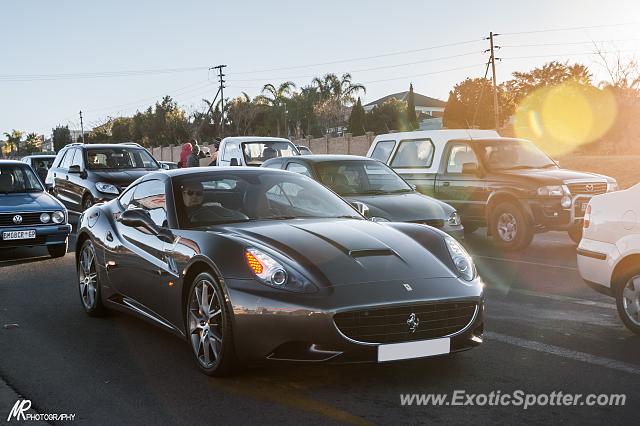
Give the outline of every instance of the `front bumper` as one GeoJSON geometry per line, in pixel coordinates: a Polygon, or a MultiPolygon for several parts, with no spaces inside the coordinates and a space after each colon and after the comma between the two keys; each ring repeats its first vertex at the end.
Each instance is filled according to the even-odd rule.
{"type": "Polygon", "coordinates": [[[585,195],[577,195],[572,198],[572,206],[569,208],[563,208],[560,203],[561,198],[538,198],[525,200],[526,206],[530,213],[534,225],[549,230],[567,230],[572,226],[581,225],[584,215],[584,207],[592,197],[585,195]]]}
{"type": "Polygon", "coordinates": [[[245,361],[278,360],[284,361],[373,362],[378,361],[378,343],[359,342],[344,335],[333,320],[336,313],[379,308],[403,307],[425,304],[453,302],[474,302],[478,307],[471,320],[465,327],[446,337],[450,337],[450,352],[456,352],[472,348],[482,343],[484,308],[483,286],[480,279],[470,283],[453,278],[411,280],[412,291],[407,291],[403,285],[404,281],[358,284],[338,286],[311,294],[297,294],[265,289],[263,285],[251,280],[225,280],[234,314],[233,322],[236,351],[239,358],[245,361]]]}
{"type": "Polygon", "coordinates": [[[462,241],[464,240],[464,229],[463,225],[452,226],[452,225],[445,224],[441,229],[444,232],[451,236],[457,240],[462,241]]]}
{"type": "Polygon", "coordinates": [[[25,247],[42,246],[57,245],[65,243],[72,229],[71,224],[56,224],[58,225],[34,226],[6,227],[0,229],[0,248],[8,248],[25,247]],[[18,240],[11,240],[3,241],[1,238],[3,232],[16,231],[24,231],[27,230],[36,230],[36,239],[18,240]]]}
{"type": "Polygon", "coordinates": [[[610,289],[613,271],[620,258],[620,252],[615,244],[608,243],[589,239],[583,237],[577,249],[577,262],[580,275],[591,286],[594,284],[610,289]]]}

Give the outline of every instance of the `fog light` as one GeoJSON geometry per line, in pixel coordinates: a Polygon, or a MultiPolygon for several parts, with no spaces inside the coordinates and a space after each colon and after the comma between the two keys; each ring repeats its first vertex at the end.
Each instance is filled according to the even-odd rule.
{"type": "Polygon", "coordinates": [[[47,213],[42,213],[40,216],[40,221],[45,224],[49,222],[51,219],[50,215],[47,213]]]}
{"type": "Polygon", "coordinates": [[[273,273],[273,274],[271,278],[272,283],[278,285],[282,285],[286,283],[287,279],[287,275],[285,271],[283,270],[278,270],[273,273]]]}
{"type": "Polygon", "coordinates": [[[561,201],[561,206],[566,209],[571,207],[572,203],[572,201],[570,197],[566,196],[564,196],[561,201]]]}

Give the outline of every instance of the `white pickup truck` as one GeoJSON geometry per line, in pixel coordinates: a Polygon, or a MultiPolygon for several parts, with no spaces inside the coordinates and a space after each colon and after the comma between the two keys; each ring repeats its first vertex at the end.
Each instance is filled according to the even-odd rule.
{"type": "Polygon", "coordinates": [[[284,138],[248,136],[246,137],[227,137],[222,140],[219,147],[217,161],[217,166],[249,166],[260,167],[265,160],[277,157],[284,157],[300,155],[298,148],[289,140],[284,138]]]}

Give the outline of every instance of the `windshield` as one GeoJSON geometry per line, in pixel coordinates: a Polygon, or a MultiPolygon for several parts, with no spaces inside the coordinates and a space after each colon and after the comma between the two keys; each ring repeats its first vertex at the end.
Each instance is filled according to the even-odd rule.
{"type": "Polygon", "coordinates": [[[487,168],[491,170],[507,170],[526,169],[549,168],[557,166],[548,156],[530,141],[522,140],[517,140],[501,141],[498,140],[494,141],[480,141],[476,144],[479,148],[482,159],[487,168]]]}
{"type": "Polygon", "coordinates": [[[279,157],[299,155],[299,153],[292,143],[284,141],[257,141],[253,142],[246,142],[242,143],[242,149],[246,165],[251,166],[260,166],[265,161],[272,158],[279,157]]]}
{"type": "Polygon", "coordinates": [[[5,164],[0,166],[0,194],[38,192],[42,192],[43,188],[39,180],[30,167],[23,165],[5,164]]]}
{"type": "Polygon", "coordinates": [[[116,169],[158,169],[159,165],[151,155],[145,149],[135,148],[115,147],[113,148],[93,148],[87,150],[87,168],[91,170],[116,169]]]}
{"type": "Polygon", "coordinates": [[[302,218],[335,218],[344,217],[358,219],[363,219],[351,206],[324,187],[311,179],[297,174],[279,172],[275,173],[266,171],[262,173],[252,173],[214,172],[174,177],[174,190],[179,223],[182,228],[204,227],[219,224],[260,220],[280,220],[302,218]]]}
{"type": "Polygon", "coordinates": [[[371,194],[384,194],[408,192],[413,192],[412,188],[390,168],[383,164],[376,161],[341,161],[325,162],[319,163],[315,166],[321,182],[340,195],[371,194]]]}
{"type": "Polygon", "coordinates": [[[55,159],[55,156],[52,156],[48,157],[32,157],[31,159],[31,163],[34,169],[40,169],[42,168],[47,170],[51,168],[52,164],[55,159]]]}

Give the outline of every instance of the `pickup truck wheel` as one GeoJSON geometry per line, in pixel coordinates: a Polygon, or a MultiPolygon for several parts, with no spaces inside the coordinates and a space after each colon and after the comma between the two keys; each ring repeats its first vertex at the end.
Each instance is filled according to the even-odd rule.
{"type": "Polygon", "coordinates": [[[619,279],[615,286],[614,291],[618,312],[620,317],[627,328],[634,333],[640,335],[640,267],[635,267],[619,279]]]}
{"type": "Polygon", "coordinates": [[[504,202],[497,205],[493,210],[491,220],[492,232],[496,245],[501,248],[509,250],[519,250],[524,248],[530,244],[533,238],[533,228],[528,224],[524,215],[520,208],[510,202],[504,202]]]}
{"type": "Polygon", "coordinates": [[[582,238],[583,232],[583,226],[581,222],[576,223],[578,224],[574,224],[570,226],[568,230],[568,234],[570,238],[574,243],[579,244],[582,238]]]}

